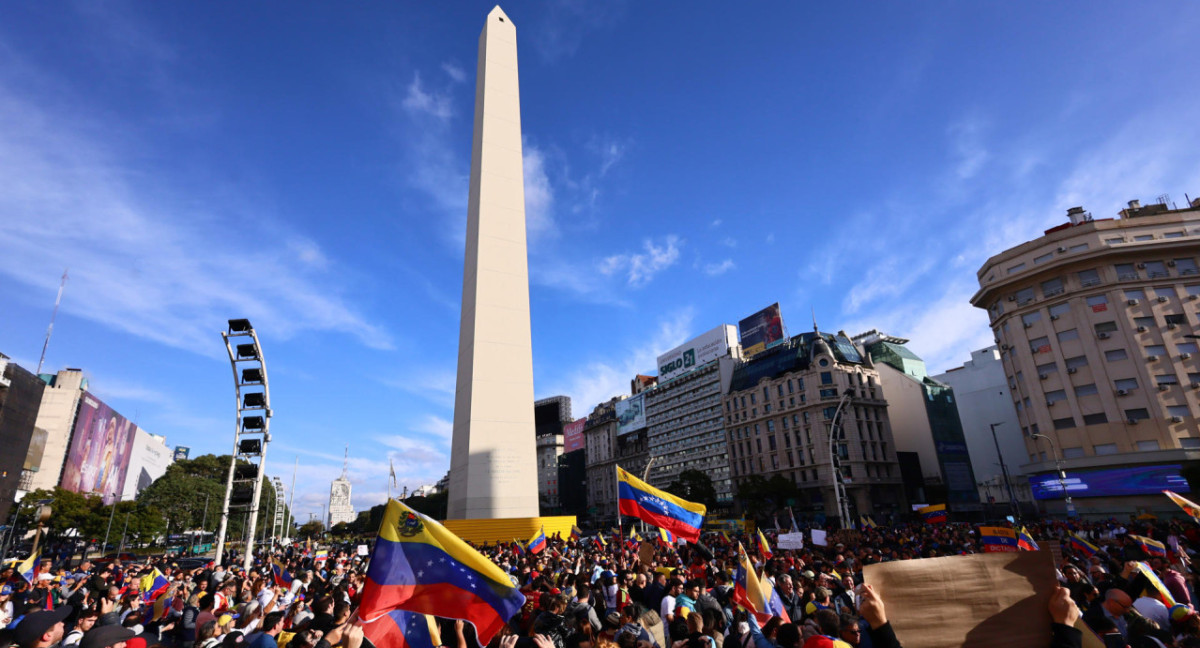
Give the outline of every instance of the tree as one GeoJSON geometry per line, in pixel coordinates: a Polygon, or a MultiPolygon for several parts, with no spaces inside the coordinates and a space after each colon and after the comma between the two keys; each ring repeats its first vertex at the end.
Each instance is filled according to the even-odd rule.
{"type": "MultiPolygon", "coordinates": [[[[404,500],[404,503],[414,510],[437,520],[445,520],[448,510],[448,493],[444,491],[421,497],[410,497],[404,500]]],[[[382,515],[379,522],[382,523],[382,515]]]]}
{"type": "MultiPolygon", "coordinates": [[[[164,519],[164,529],[170,532],[207,527],[203,530],[215,532],[219,525],[230,463],[230,455],[217,456],[209,454],[171,464],[164,475],[156,480],[138,495],[138,503],[158,510],[164,519]]],[[[256,529],[269,528],[274,519],[275,491],[270,480],[263,478],[256,529]]],[[[230,514],[226,538],[240,538],[244,536],[246,516],[230,514]]]]}
{"type": "Polygon", "coordinates": [[[801,495],[795,483],[777,473],[768,480],[759,475],[752,475],[741,482],[737,487],[737,497],[746,512],[756,519],[764,518],[771,514],[788,505],[789,501],[798,499],[801,495]]]}
{"type": "Polygon", "coordinates": [[[671,493],[688,501],[701,503],[712,509],[717,505],[716,491],[711,479],[708,474],[697,470],[685,470],[679,474],[677,479],[667,486],[666,490],[671,493]]]}
{"type": "Polygon", "coordinates": [[[317,539],[321,537],[324,532],[324,524],[318,520],[311,520],[300,527],[297,534],[299,538],[306,538],[317,539]]]}
{"type": "Polygon", "coordinates": [[[108,510],[97,495],[81,494],[57,487],[51,490],[38,490],[30,492],[22,499],[17,524],[21,529],[30,529],[36,526],[35,514],[38,507],[38,502],[47,501],[52,510],[52,515],[44,529],[47,538],[51,539],[64,537],[69,531],[74,530],[82,536],[95,536],[103,533],[108,520],[108,510]]]}

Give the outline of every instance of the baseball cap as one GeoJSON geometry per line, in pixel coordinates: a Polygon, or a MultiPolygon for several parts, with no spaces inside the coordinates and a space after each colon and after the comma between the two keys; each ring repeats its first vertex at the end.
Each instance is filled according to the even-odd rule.
{"type": "Polygon", "coordinates": [[[117,643],[126,641],[136,635],[135,631],[116,625],[111,625],[107,626],[98,626],[87,632],[84,636],[80,643],[80,648],[107,648],[117,643]]]}
{"type": "Polygon", "coordinates": [[[75,609],[70,605],[65,605],[54,610],[34,612],[25,616],[16,627],[13,632],[13,642],[19,646],[29,646],[37,643],[43,635],[55,625],[68,617],[75,609]]]}
{"type": "Polygon", "coordinates": [[[0,595],[12,595],[13,591],[12,587],[8,585],[3,585],[5,586],[0,587],[0,595]]]}

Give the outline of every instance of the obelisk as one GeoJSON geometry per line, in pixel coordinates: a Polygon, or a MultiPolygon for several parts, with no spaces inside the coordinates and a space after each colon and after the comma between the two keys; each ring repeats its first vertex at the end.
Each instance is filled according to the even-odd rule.
{"type": "Polygon", "coordinates": [[[489,13],[479,41],[474,126],[448,506],[448,519],[488,519],[534,517],[539,515],[535,439],[533,378],[519,92],[515,27],[498,5],[489,13]]]}

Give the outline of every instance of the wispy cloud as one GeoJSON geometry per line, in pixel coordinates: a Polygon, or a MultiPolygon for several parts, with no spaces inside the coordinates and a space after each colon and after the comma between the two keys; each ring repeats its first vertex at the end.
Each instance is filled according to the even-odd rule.
{"type": "Polygon", "coordinates": [[[554,216],[554,190],[547,174],[545,156],[541,149],[527,141],[523,146],[523,164],[527,235],[531,246],[536,246],[542,238],[553,237],[558,233],[554,216]]]}
{"type": "Polygon", "coordinates": [[[411,113],[428,115],[444,122],[450,120],[454,115],[453,104],[448,94],[426,90],[422,83],[420,73],[416,71],[407,89],[406,94],[402,101],[403,108],[411,113]]]}
{"type": "Polygon", "coordinates": [[[386,385],[423,398],[437,405],[448,407],[453,407],[456,385],[456,370],[452,367],[424,368],[417,366],[408,366],[400,376],[384,378],[380,381],[386,385]]]}
{"type": "Polygon", "coordinates": [[[441,63],[441,68],[455,83],[464,83],[467,79],[467,74],[462,67],[455,63],[450,61],[441,63]]]}
{"type": "Polygon", "coordinates": [[[963,119],[951,125],[948,130],[951,144],[951,151],[955,173],[959,179],[968,179],[976,176],[989,159],[990,155],[983,142],[986,124],[979,116],[972,116],[963,119]]]}
{"type": "Polygon", "coordinates": [[[724,274],[729,271],[734,269],[736,266],[732,259],[726,259],[718,263],[710,263],[705,265],[703,269],[708,276],[718,276],[724,274]]]}
{"type": "Polygon", "coordinates": [[[657,244],[651,239],[644,240],[642,252],[613,255],[606,258],[600,263],[600,271],[606,275],[627,274],[629,286],[642,287],[649,283],[659,273],[675,264],[679,260],[682,241],[677,235],[667,235],[661,244],[657,244]]]}

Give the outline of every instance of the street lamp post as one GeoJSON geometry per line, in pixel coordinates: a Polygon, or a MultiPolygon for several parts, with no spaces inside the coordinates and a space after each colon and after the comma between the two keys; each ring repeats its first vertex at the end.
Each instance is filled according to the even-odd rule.
{"type": "Polygon", "coordinates": [[[1020,519],[1020,510],[1015,495],[1013,491],[1011,482],[996,433],[996,427],[1003,423],[990,423],[990,427],[998,456],[1003,478],[1005,482],[1010,500],[1010,507],[1014,513],[1014,519],[1020,519]]]}
{"type": "MultiPolygon", "coordinates": [[[[101,557],[103,557],[107,548],[107,543],[111,530],[116,504],[121,501],[121,497],[119,495],[112,505],[110,511],[110,519],[109,519],[103,543],[101,547],[101,557]]],[[[118,494],[113,493],[114,496],[118,494]]]]}
{"type": "Polygon", "coordinates": [[[118,551],[118,559],[123,551],[124,550],[130,512],[127,510],[124,526],[122,533],[122,537],[119,550],[118,551]]]}
{"type": "Polygon", "coordinates": [[[1050,443],[1055,460],[1056,470],[1058,476],[1058,480],[1065,499],[1065,504],[1068,518],[1075,516],[1075,509],[1072,500],[1066,487],[1065,478],[1064,464],[1058,450],[1057,446],[1051,438],[1045,435],[1039,434],[1031,434],[1030,438],[1036,439],[1040,438],[1045,440],[1050,443]]]}

